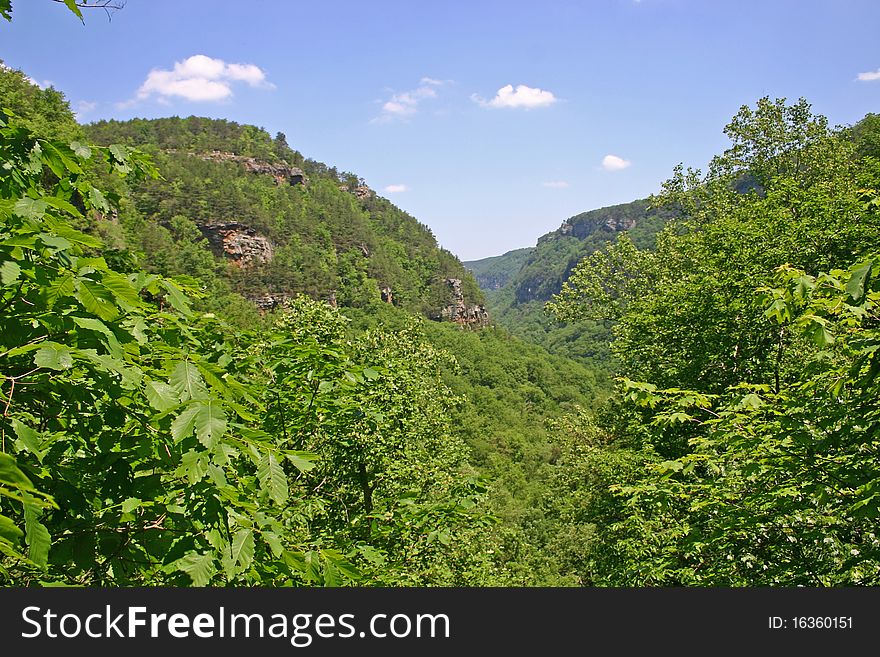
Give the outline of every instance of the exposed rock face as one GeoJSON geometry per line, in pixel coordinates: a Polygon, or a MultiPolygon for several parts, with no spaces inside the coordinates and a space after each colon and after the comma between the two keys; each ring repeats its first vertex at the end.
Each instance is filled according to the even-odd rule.
{"type": "Polygon", "coordinates": [[[353,188],[348,185],[350,184],[340,184],[337,188],[341,191],[353,194],[358,200],[364,200],[372,198],[376,195],[375,191],[366,185],[359,185],[353,188]]]}
{"type": "Polygon", "coordinates": [[[214,251],[240,267],[245,267],[258,263],[263,263],[271,261],[274,253],[272,245],[268,238],[257,235],[255,230],[237,222],[210,224],[200,226],[201,231],[211,245],[214,251]]]}
{"type": "Polygon", "coordinates": [[[360,200],[371,198],[375,195],[375,191],[364,185],[362,185],[355,188],[353,192],[356,197],[360,200]]]}
{"type": "Polygon", "coordinates": [[[201,159],[212,161],[231,161],[243,164],[246,170],[253,173],[272,175],[278,185],[287,184],[292,186],[307,183],[307,178],[302,170],[284,163],[271,163],[258,160],[254,157],[242,156],[231,153],[214,150],[210,153],[200,154],[201,159]]]}
{"type": "Polygon", "coordinates": [[[247,297],[262,311],[268,311],[273,310],[284,304],[289,298],[289,296],[285,294],[266,294],[258,297],[247,297]]]}
{"type": "Polygon", "coordinates": [[[601,230],[616,232],[631,230],[637,224],[637,217],[629,213],[622,212],[613,214],[574,221],[570,219],[563,223],[557,232],[561,235],[569,235],[578,239],[583,239],[601,230]]]}
{"type": "MultiPolygon", "coordinates": [[[[286,306],[294,299],[295,295],[281,292],[274,292],[264,294],[260,296],[250,296],[246,298],[255,304],[260,311],[265,312],[274,310],[280,307],[286,306]]],[[[325,300],[330,307],[337,308],[337,301],[335,291],[331,291],[325,300]]]]}
{"type": "Polygon", "coordinates": [[[444,282],[450,287],[452,294],[452,302],[441,310],[440,317],[441,321],[451,321],[463,326],[475,328],[489,326],[489,315],[484,306],[475,304],[469,306],[465,304],[462,289],[462,279],[448,278],[444,282]]]}

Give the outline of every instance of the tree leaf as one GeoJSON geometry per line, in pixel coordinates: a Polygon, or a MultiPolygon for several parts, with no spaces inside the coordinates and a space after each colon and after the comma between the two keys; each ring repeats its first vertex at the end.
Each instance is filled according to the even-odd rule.
{"type": "Polygon", "coordinates": [[[226,432],[227,425],[225,412],[216,400],[209,400],[205,402],[196,404],[198,410],[195,419],[195,425],[197,438],[207,449],[212,450],[216,444],[217,440],[226,432]]]}
{"type": "Polygon", "coordinates": [[[5,261],[0,267],[0,281],[4,285],[9,285],[18,280],[21,272],[20,266],[15,261],[5,261]]]}
{"type": "Polygon", "coordinates": [[[87,311],[96,315],[101,319],[108,321],[115,320],[119,314],[115,306],[113,294],[106,288],[102,285],[88,278],[78,278],[76,287],[77,289],[75,296],[82,304],[87,311]]]}
{"type": "Polygon", "coordinates": [[[188,317],[192,315],[187,298],[176,284],[169,280],[161,280],[160,283],[166,292],[166,298],[172,307],[183,315],[188,317]]]}
{"type": "Polygon", "coordinates": [[[48,205],[44,200],[39,200],[26,197],[15,202],[13,209],[15,214],[24,218],[35,220],[40,219],[44,215],[48,205]]]}
{"type": "Polygon", "coordinates": [[[257,474],[262,489],[269,494],[270,498],[278,505],[283,505],[287,500],[289,493],[287,477],[283,469],[278,462],[274,454],[267,452],[261,458],[257,474]]]}
{"type": "Polygon", "coordinates": [[[204,478],[207,473],[208,461],[207,455],[203,452],[198,452],[194,450],[189,450],[181,456],[181,465],[176,474],[186,476],[190,486],[204,478]]]}
{"type": "Polygon", "coordinates": [[[1,514],[0,515],[0,539],[4,539],[11,543],[16,543],[24,536],[24,532],[9,518],[1,514]]]}
{"type": "Polygon", "coordinates": [[[852,268],[850,278],[846,286],[846,293],[855,301],[859,301],[863,296],[865,292],[866,286],[871,270],[873,262],[869,260],[852,268]]]}
{"type": "Polygon", "coordinates": [[[120,144],[111,144],[108,148],[109,151],[118,162],[123,163],[127,161],[129,156],[129,150],[124,146],[120,144]]]}
{"type": "Polygon", "coordinates": [[[179,402],[179,396],[176,390],[171,386],[165,383],[157,381],[148,381],[145,386],[145,392],[148,401],[153,408],[161,412],[167,411],[175,407],[179,402]]]}
{"type": "Polygon", "coordinates": [[[99,319],[78,317],[74,316],[73,319],[74,323],[84,329],[94,331],[103,335],[106,339],[106,344],[111,355],[117,358],[122,358],[123,354],[122,348],[112,330],[101,321],[99,319]]]}
{"type": "Polygon", "coordinates": [[[0,453],[0,484],[10,485],[16,488],[29,490],[33,490],[33,485],[26,475],[19,469],[15,459],[8,454],[0,453]]]}
{"type": "Polygon", "coordinates": [[[112,271],[108,271],[103,273],[101,284],[114,294],[116,303],[132,308],[136,308],[144,306],[143,301],[129,279],[127,277],[112,271]]]}
{"type": "Polygon", "coordinates": [[[197,367],[192,363],[188,361],[181,361],[175,367],[168,381],[177,394],[180,401],[197,400],[207,398],[207,389],[203,379],[197,367]]]}
{"type": "Polygon", "coordinates": [[[54,343],[44,343],[39,349],[34,357],[34,362],[36,366],[60,371],[73,367],[73,361],[71,351],[67,346],[54,343]]]}
{"type": "Polygon", "coordinates": [[[77,5],[75,0],[64,0],[64,4],[67,6],[69,10],[75,14],[84,23],[83,15],[82,15],[81,11],[77,5]]]}
{"type": "Polygon", "coordinates": [[[281,556],[284,550],[282,538],[273,532],[263,531],[262,536],[263,540],[268,544],[273,554],[276,558],[281,556]]]}
{"type": "MultiPolygon", "coordinates": [[[[102,244],[98,239],[79,232],[67,225],[57,221],[51,224],[54,231],[64,237],[77,234],[84,239],[83,244],[99,248],[102,244]]],[[[48,205],[54,208],[78,217],[82,216],[81,212],[73,205],[69,202],[63,199],[53,196],[46,196],[44,199],[48,205]]],[[[78,241],[74,239],[70,241],[78,241]]]]}
{"type": "Polygon", "coordinates": [[[41,463],[44,455],[40,449],[41,445],[41,438],[40,434],[17,419],[12,419],[12,426],[20,442],[19,448],[23,446],[28,451],[36,455],[41,463]]]}
{"type": "Polygon", "coordinates": [[[319,457],[315,454],[308,452],[288,452],[284,455],[296,468],[302,472],[306,472],[314,468],[316,465],[313,461],[319,457]]]}
{"type": "Polygon", "coordinates": [[[211,579],[216,572],[213,555],[209,554],[200,554],[196,552],[191,552],[174,562],[178,570],[184,572],[189,575],[194,586],[199,587],[203,587],[208,585],[211,579]]]}
{"type": "Polygon", "coordinates": [[[195,423],[196,414],[200,411],[199,404],[190,404],[173,420],[171,427],[171,432],[174,442],[179,442],[192,434],[195,423]]]}
{"type": "Polygon", "coordinates": [[[25,541],[28,546],[28,555],[29,559],[39,566],[45,568],[48,562],[48,556],[51,543],[51,538],[47,528],[39,520],[41,513],[40,509],[29,504],[24,504],[25,528],[25,541]]]}
{"type": "Polygon", "coordinates": [[[46,158],[46,162],[53,170],[59,178],[63,178],[67,173],[72,173],[81,174],[83,171],[76,160],[74,154],[66,144],[54,143],[47,141],[41,142],[46,158]],[[60,166],[54,163],[59,162],[60,166]],[[57,171],[54,167],[58,166],[57,171]]]}
{"type": "Polygon", "coordinates": [[[805,325],[804,332],[814,343],[823,348],[830,345],[834,342],[834,337],[828,328],[828,322],[824,318],[813,315],[805,315],[800,319],[805,325]]]}
{"type": "Polygon", "coordinates": [[[91,206],[105,212],[110,212],[110,205],[103,193],[98,189],[94,187],[90,187],[88,195],[91,206]]]}
{"type": "Polygon", "coordinates": [[[369,545],[360,545],[357,549],[362,555],[366,559],[372,564],[376,566],[383,566],[386,562],[385,556],[380,552],[371,546],[369,545]]]}
{"type": "Polygon", "coordinates": [[[40,241],[45,245],[57,251],[65,251],[72,248],[73,244],[67,239],[54,234],[42,233],[39,236],[40,241]]]}
{"type": "Polygon", "coordinates": [[[252,529],[244,528],[235,533],[226,559],[224,559],[224,565],[228,578],[231,579],[248,568],[253,561],[254,555],[255,543],[252,529]]]}
{"type": "Polygon", "coordinates": [[[362,575],[358,568],[349,562],[339,551],[332,549],[321,550],[321,555],[327,562],[332,563],[338,572],[353,581],[357,581],[362,579],[362,575]]]}
{"type": "Polygon", "coordinates": [[[48,285],[44,286],[42,291],[46,298],[47,304],[50,308],[55,304],[58,299],[67,296],[73,296],[75,289],[73,275],[69,273],[55,278],[50,281],[48,285]]]}
{"type": "Polygon", "coordinates": [[[70,143],[70,147],[76,156],[82,159],[90,159],[92,152],[88,145],[82,143],[78,141],[74,141],[70,143]]]}

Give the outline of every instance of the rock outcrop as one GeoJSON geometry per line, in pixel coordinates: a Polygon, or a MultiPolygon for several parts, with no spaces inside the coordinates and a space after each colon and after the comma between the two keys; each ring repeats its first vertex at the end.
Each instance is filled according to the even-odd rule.
{"type": "Polygon", "coordinates": [[[272,244],[268,238],[258,235],[255,230],[243,224],[235,222],[208,224],[199,227],[215,252],[240,267],[245,267],[260,263],[271,262],[274,252],[272,244]]]}
{"type": "Polygon", "coordinates": [[[283,294],[265,294],[265,295],[247,298],[252,302],[262,311],[271,311],[283,305],[290,298],[289,295],[283,294]]]}
{"type": "Polygon", "coordinates": [[[484,306],[478,304],[467,305],[464,300],[461,279],[448,278],[443,281],[449,286],[452,294],[452,302],[440,311],[440,321],[448,321],[472,328],[484,327],[489,325],[489,315],[484,306]]]}
{"type": "Polygon", "coordinates": [[[272,175],[278,185],[287,184],[293,186],[307,183],[307,177],[301,168],[291,166],[283,162],[277,163],[271,163],[259,160],[253,157],[236,155],[232,152],[215,151],[198,155],[201,159],[220,162],[230,161],[242,164],[246,170],[252,173],[272,175]]]}
{"type": "Polygon", "coordinates": [[[360,200],[368,199],[375,196],[375,192],[370,188],[364,185],[360,185],[354,189],[353,194],[360,200]]]}
{"type": "Polygon", "coordinates": [[[366,185],[359,185],[352,188],[347,184],[341,184],[337,187],[342,191],[353,194],[358,200],[364,200],[372,198],[376,195],[375,191],[366,185]]]}
{"type": "Polygon", "coordinates": [[[633,212],[631,203],[589,212],[568,219],[554,232],[539,238],[539,243],[561,236],[569,236],[582,240],[600,231],[609,232],[617,232],[628,231],[635,227],[640,217],[644,215],[644,209],[640,208],[638,212],[633,212]]]}
{"type": "MultiPolygon", "coordinates": [[[[283,292],[272,292],[256,296],[247,296],[248,300],[255,304],[261,312],[266,312],[290,305],[289,302],[293,301],[296,295],[283,292]]],[[[328,296],[324,300],[331,308],[337,308],[337,301],[335,291],[331,291],[328,296]]]]}

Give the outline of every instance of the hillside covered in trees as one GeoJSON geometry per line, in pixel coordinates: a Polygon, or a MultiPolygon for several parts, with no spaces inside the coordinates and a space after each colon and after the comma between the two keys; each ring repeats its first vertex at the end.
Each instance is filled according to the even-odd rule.
{"type": "Polygon", "coordinates": [[[58,92],[33,86],[19,71],[0,71],[8,107],[4,126],[6,160],[23,173],[7,179],[7,206],[3,272],[6,343],[4,434],[14,446],[3,493],[20,508],[4,509],[5,576],[12,582],[51,581],[88,584],[283,583],[483,584],[512,582],[505,551],[519,549],[520,515],[554,451],[546,420],[592,402],[598,386],[596,373],[494,330],[475,331],[441,313],[452,292],[448,279],[458,279],[465,309],[481,296],[457,259],[439,248],[426,228],[365,188],[362,181],[305,160],[284,145],[284,160],[265,150],[282,142],[252,127],[194,118],[79,126],[58,92]],[[210,231],[218,225],[238,231],[236,239],[212,243],[210,231]],[[256,247],[250,259],[246,241],[269,246],[271,258],[256,247]],[[305,266],[312,255],[327,266],[305,266]]]}
{"type": "Polygon", "coordinates": [[[307,158],[258,127],[198,117],[78,124],[61,92],[32,84],[21,72],[2,68],[0,80],[0,582],[7,585],[164,586],[827,586],[880,584],[878,435],[880,387],[880,117],[871,114],[852,127],[833,128],[806,103],[764,98],[742,108],[724,130],[731,143],[703,172],[678,167],[657,197],[575,215],[533,247],[465,265],[439,246],[428,228],[373,192],[362,179],[307,158]]]}

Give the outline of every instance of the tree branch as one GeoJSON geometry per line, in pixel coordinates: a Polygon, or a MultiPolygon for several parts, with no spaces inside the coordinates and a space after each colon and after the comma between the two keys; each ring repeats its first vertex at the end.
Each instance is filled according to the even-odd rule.
{"type": "Polygon", "coordinates": [[[112,11],[120,10],[125,7],[126,0],[76,0],[72,3],[67,0],[53,0],[54,2],[68,6],[74,13],[78,13],[71,8],[71,4],[80,9],[103,9],[107,15],[108,20],[112,20],[112,11]]]}

